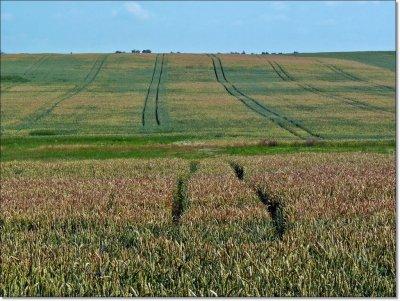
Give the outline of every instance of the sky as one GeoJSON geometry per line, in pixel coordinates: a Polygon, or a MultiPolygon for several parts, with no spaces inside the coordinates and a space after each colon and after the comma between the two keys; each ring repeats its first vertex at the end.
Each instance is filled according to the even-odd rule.
{"type": "Polygon", "coordinates": [[[256,1],[252,2],[228,1],[177,1],[165,2],[155,1],[117,2],[49,1],[1,1],[1,50],[6,53],[83,52],[100,52],[129,51],[133,49],[150,49],[154,52],[222,52],[241,51],[258,53],[263,51],[274,52],[293,52],[354,51],[377,50],[395,50],[395,1],[256,1]]]}

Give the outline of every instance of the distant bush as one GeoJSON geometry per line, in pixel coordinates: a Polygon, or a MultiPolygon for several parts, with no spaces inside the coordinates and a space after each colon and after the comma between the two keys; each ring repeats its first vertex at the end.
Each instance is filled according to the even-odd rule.
{"type": "Polygon", "coordinates": [[[146,50],[142,50],[142,53],[151,53],[151,50],[149,49],[144,49],[146,50]]]}
{"type": "Polygon", "coordinates": [[[273,147],[278,145],[278,142],[275,140],[264,139],[260,141],[259,144],[259,145],[264,146],[273,147]]]}
{"type": "Polygon", "coordinates": [[[29,132],[29,135],[32,136],[46,136],[61,135],[65,135],[76,134],[76,131],[74,130],[54,130],[48,129],[50,130],[44,129],[39,129],[37,130],[33,130],[29,132]]]}
{"type": "Polygon", "coordinates": [[[312,138],[307,138],[305,142],[305,145],[308,146],[313,146],[317,144],[318,142],[316,139],[312,138]]]}
{"type": "Polygon", "coordinates": [[[26,82],[30,81],[29,80],[23,77],[16,75],[4,75],[6,76],[1,76],[1,82],[12,82],[16,83],[21,82],[21,83],[26,82]]]}
{"type": "Polygon", "coordinates": [[[29,132],[29,135],[32,136],[45,136],[55,135],[59,134],[55,131],[51,130],[33,130],[29,132]]]}

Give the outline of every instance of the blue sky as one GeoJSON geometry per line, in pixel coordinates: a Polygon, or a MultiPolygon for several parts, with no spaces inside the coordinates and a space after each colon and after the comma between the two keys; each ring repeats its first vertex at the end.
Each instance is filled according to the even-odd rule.
{"type": "Polygon", "coordinates": [[[8,53],[17,52],[112,52],[116,50],[150,49],[156,52],[180,51],[185,52],[225,52],[234,51],[259,52],[263,51],[276,52],[289,52],[295,51],[307,52],[330,51],[379,50],[395,50],[395,1],[311,1],[231,2],[227,1],[213,2],[160,2],[156,1],[116,2],[69,2],[1,1],[1,50],[8,53]]]}

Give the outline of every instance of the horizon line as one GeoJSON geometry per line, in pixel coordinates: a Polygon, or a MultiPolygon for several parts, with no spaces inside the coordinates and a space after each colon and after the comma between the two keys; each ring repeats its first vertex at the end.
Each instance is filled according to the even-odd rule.
{"type": "MultiPolygon", "coordinates": [[[[98,53],[111,54],[169,54],[220,54],[243,55],[260,55],[264,52],[244,52],[239,51],[221,52],[182,52],[178,51],[162,52],[155,52],[147,53],[126,51],[118,50],[119,52],[115,51],[111,52],[75,52],[71,51],[59,52],[9,52],[1,51],[1,55],[10,54],[94,54],[98,53]]],[[[363,52],[396,52],[396,48],[391,50],[354,50],[332,51],[313,51],[307,52],[309,51],[303,52],[299,51],[285,52],[269,52],[263,54],[265,55],[273,55],[271,54],[280,55],[306,54],[319,53],[340,53],[363,52]]]]}

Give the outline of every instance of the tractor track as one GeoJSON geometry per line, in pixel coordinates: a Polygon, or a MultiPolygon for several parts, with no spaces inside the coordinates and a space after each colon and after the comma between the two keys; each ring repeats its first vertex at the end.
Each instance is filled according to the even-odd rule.
{"type": "Polygon", "coordinates": [[[151,80],[147,90],[147,93],[145,98],[144,105],[142,112],[142,126],[145,126],[145,114],[147,105],[150,92],[151,88],[154,78],[156,70],[158,58],[159,58],[159,54],[157,54],[154,64],[154,66],[151,80]]]}
{"type": "Polygon", "coordinates": [[[377,106],[371,105],[361,101],[353,99],[348,97],[335,95],[319,89],[311,85],[306,83],[302,83],[289,74],[287,70],[283,68],[283,66],[276,62],[272,62],[269,60],[267,60],[269,64],[273,69],[274,71],[283,81],[292,82],[307,91],[327,98],[332,98],[343,102],[354,107],[361,109],[386,112],[387,113],[391,113],[391,112],[383,108],[377,106]]]}
{"type": "MultiPolygon", "coordinates": [[[[33,74],[51,55],[44,55],[34,62],[26,69],[22,75],[25,76],[29,74],[33,74]]],[[[18,85],[18,83],[14,83],[2,89],[2,93],[9,91],[12,88],[18,85]]]]}
{"type": "Polygon", "coordinates": [[[299,129],[316,138],[323,139],[320,135],[314,133],[308,129],[296,122],[286,117],[281,115],[270,109],[253,98],[247,95],[242,92],[226,78],[225,72],[220,58],[212,54],[208,54],[212,61],[215,76],[217,81],[224,87],[228,94],[236,98],[251,110],[262,116],[267,118],[282,128],[299,138],[303,139],[305,138],[290,127],[294,127],[299,129]],[[223,81],[218,74],[216,65],[216,61],[218,61],[223,81]]]}
{"type": "Polygon", "coordinates": [[[109,55],[104,55],[103,58],[99,57],[95,60],[90,70],[84,79],[82,84],[76,86],[72,89],[66,92],[62,95],[54,100],[54,101],[50,107],[41,112],[36,112],[28,117],[25,123],[24,121],[16,130],[19,131],[32,125],[42,119],[48,115],[62,102],[76,95],[81,92],[95,80],[108,56],[109,55]]]}
{"type": "Polygon", "coordinates": [[[395,88],[388,86],[376,83],[356,76],[350,73],[345,71],[337,66],[317,60],[320,64],[328,68],[337,74],[339,74],[351,80],[370,84],[378,88],[388,90],[395,92],[395,88]]]}
{"type": "Polygon", "coordinates": [[[24,76],[30,73],[34,73],[51,55],[47,54],[49,55],[44,55],[40,57],[40,58],[27,68],[23,74],[23,76],[24,76]]]}
{"type": "Polygon", "coordinates": [[[159,92],[160,84],[162,76],[164,63],[164,58],[165,54],[162,55],[161,68],[158,80],[156,92],[155,105],[156,103],[155,110],[155,115],[157,124],[160,125],[159,112],[159,92]]]}
{"type": "Polygon", "coordinates": [[[160,88],[163,71],[165,54],[157,54],[156,59],[154,64],[152,77],[149,85],[147,91],[142,112],[142,126],[144,127],[153,121],[153,117],[149,117],[150,112],[146,114],[146,112],[150,110],[153,111],[154,109],[154,115],[150,115],[155,117],[155,121],[158,127],[161,123],[159,113],[159,100],[160,88]],[[151,99],[151,101],[148,100],[151,99]]]}

